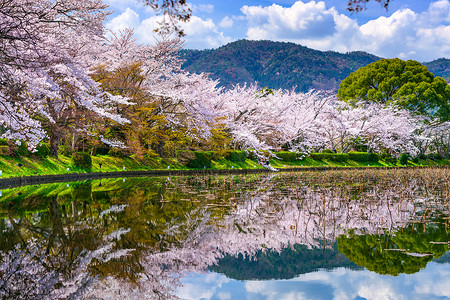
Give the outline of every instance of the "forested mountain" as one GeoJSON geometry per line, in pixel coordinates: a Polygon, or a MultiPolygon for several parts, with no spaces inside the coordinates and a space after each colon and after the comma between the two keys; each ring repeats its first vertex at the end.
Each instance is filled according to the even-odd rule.
{"type": "Polygon", "coordinates": [[[426,63],[422,63],[427,66],[430,72],[431,72],[437,76],[443,77],[448,83],[450,80],[450,59],[442,58],[426,63]]]}
{"type": "MultiPolygon", "coordinates": [[[[219,79],[222,86],[228,87],[238,83],[252,83],[256,81],[262,87],[290,89],[296,85],[298,91],[307,91],[311,89],[327,90],[332,89],[337,90],[339,83],[351,73],[364,66],[382,58],[365,52],[349,52],[344,54],[332,51],[321,51],[312,49],[293,43],[266,41],[258,41],[240,40],[223,46],[217,49],[207,50],[181,50],[180,55],[185,61],[182,68],[192,73],[199,73],[203,72],[210,73],[213,79],[219,79]]],[[[426,64],[432,72],[447,79],[450,75],[450,60],[441,59],[426,64]]]]}

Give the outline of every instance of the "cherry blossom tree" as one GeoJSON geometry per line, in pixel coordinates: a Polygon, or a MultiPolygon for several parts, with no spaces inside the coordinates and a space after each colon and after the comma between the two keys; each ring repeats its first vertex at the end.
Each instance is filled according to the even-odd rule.
{"type": "Polygon", "coordinates": [[[111,118],[118,122],[127,122],[123,118],[108,111],[110,104],[125,99],[100,91],[97,83],[89,77],[89,62],[98,52],[103,33],[103,21],[108,12],[105,5],[99,0],[78,1],[20,0],[0,1],[0,60],[2,64],[0,71],[0,78],[2,85],[0,92],[1,103],[0,116],[0,123],[8,128],[7,137],[26,140],[32,149],[44,136],[49,135],[51,152],[55,156],[61,135],[61,129],[72,124],[74,119],[82,119],[75,111],[89,111],[102,117],[111,118]],[[39,120],[40,126],[35,122],[39,120]]]}

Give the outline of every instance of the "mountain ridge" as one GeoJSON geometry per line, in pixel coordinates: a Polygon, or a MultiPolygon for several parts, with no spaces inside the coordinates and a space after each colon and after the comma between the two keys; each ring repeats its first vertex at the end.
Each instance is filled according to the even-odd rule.
{"type": "MultiPolygon", "coordinates": [[[[259,86],[277,89],[291,89],[296,86],[296,91],[307,91],[311,89],[324,90],[337,90],[340,82],[357,69],[382,58],[363,51],[355,51],[344,53],[332,51],[322,51],[309,48],[295,43],[285,42],[239,40],[214,49],[198,50],[182,49],[179,54],[181,58],[185,60],[182,66],[183,69],[192,73],[209,73],[212,79],[219,79],[221,86],[230,87],[236,84],[251,84],[257,81],[259,86]]],[[[447,81],[450,77],[450,59],[442,58],[425,64],[435,75],[444,77],[447,81]]]]}

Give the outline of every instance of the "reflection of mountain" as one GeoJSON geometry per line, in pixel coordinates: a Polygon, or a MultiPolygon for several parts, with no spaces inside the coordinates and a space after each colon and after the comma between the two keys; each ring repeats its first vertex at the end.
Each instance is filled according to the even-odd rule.
{"type": "Polygon", "coordinates": [[[441,263],[450,264],[450,251],[447,252],[447,253],[442,256],[438,258],[433,260],[434,262],[441,263]]]}
{"type": "Polygon", "coordinates": [[[296,244],[279,252],[271,251],[259,251],[251,258],[245,257],[241,254],[236,257],[228,255],[219,260],[217,265],[209,266],[209,270],[219,273],[223,273],[229,278],[240,280],[246,280],[283,279],[290,279],[302,274],[310,273],[319,269],[331,269],[339,267],[345,267],[351,269],[360,269],[357,265],[351,262],[342,254],[337,249],[336,245],[332,248],[324,248],[320,249],[316,248],[308,249],[308,246],[296,244]]]}

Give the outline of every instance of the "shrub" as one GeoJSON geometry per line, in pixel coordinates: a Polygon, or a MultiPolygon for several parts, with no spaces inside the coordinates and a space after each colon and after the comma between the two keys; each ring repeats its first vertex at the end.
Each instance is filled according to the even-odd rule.
{"type": "Polygon", "coordinates": [[[92,159],[90,155],[88,153],[84,152],[77,152],[72,155],[72,163],[75,168],[78,168],[83,170],[90,171],[92,168],[92,159]]]}
{"type": "Polygon", "coordinates": [[[415,163],[419,163],[419,156],[416,156],[411,159],[412,161],[413,162],[415,163]]]}
{"type": "Polygon", "coordinates": [[[349,154],[345,153],[311,153],[310,152],[309,157],[313,159],[318,160],[328,159],[332,161],[343,162],[348,160],[349,158],[349,154]]]}
{"type": "Polygon", "coordinates": [[[108,150],[108,155],[114,157],[122,158],[129,157],[129,152],[123,149],[113,149],[115,148],[108,150]]]}
{"type": "Polygon", "coordinates": [[[0,139],[0,146],[8,146],[8,139],[0,139]]]}
{"type": "Polygon", "coordinates": [[[282,160],[288,162],[295,162],[299,156],[298,157],[298,153],[294,152],[285,151],[281,151],[277,153],[276,152],[277,157],[278,157],[282,160]]]}
{"type": "Polygon", "coordinates": [[[431,153],[427,155],[427,159],[434,160],[439,160],[443,159],[443,156],[437,153],[431,153]]]}
{"type": "Polygon", "coordinates": [[[108,155],[110,150],[110,148],[108,147],[97,147],[93,149],[94,155],[108,155]]]}
{"type": "Polygon", "coordinates": [[[326,149],[322,150],[322,153],[335,153],[335,152],[329,149],[326,149]]]}
{"type": "Polygon", "coordinates": [[[407,165],[408,160],[409,156],[410,155],[406,153],[402,153],[399,158],[399,160],[400,164],[405,165],[407,165]]]}
{"type": "Polygon", "coordinates": [[[206,167],[207,168],[211,168],[211,154],[207,152],[199,151],[194,151],[195,157],[195,159],[189,161],[188,165],[187,166],[191,168],[202,169],[206,167]]]}
{"type": "Polygon", "coordinates": [[[5,156],[9,155],[9,147],[4,145],[0,145],[0,156],[5,156]]]}
{"type": "Polygon", "coordinates": [[[368,160],[369,162],[373,162],[375,163],[379,161],[379,155],[376,153],[368,153],[368,160]]]}
{"type": "Polygon", "coordinates": [[[247,155],[246,151],[234,150],[230,150],[229,152],[228,150],[225,156],[226,159],[232,162],[244,162],[247,156],[247,155]]]}
{"type": "Polygon", "coordinates": [[[382,153],[381,158],[383,160],[388,163],[393,164],[395,165],[397,162],[397,158],[396,158],[390,154],[388,153],[382,153]]]}
{"type": "Polygon", "coordinates": [[[67,156],[72,156],[72,154],[73,152],[71,147],[64,145],[60,145],[62,146],[59,146],[58,150],[58,154],[60,155],[67,156]]]}
{"type": "Polygon", "coordinates": [[[47,157],[50,153],[50,145],[47,143],[41,143],[36,146],[36,152],[33,152],[33,155],[37,157],[43,158],[47,157]]]}
{"type": "Polygon", "coordinates": [[[348,154],[350,159],[359,162],[369,162],[369,153],[365,152],[361,152],[351,151],[348,154]]]}

